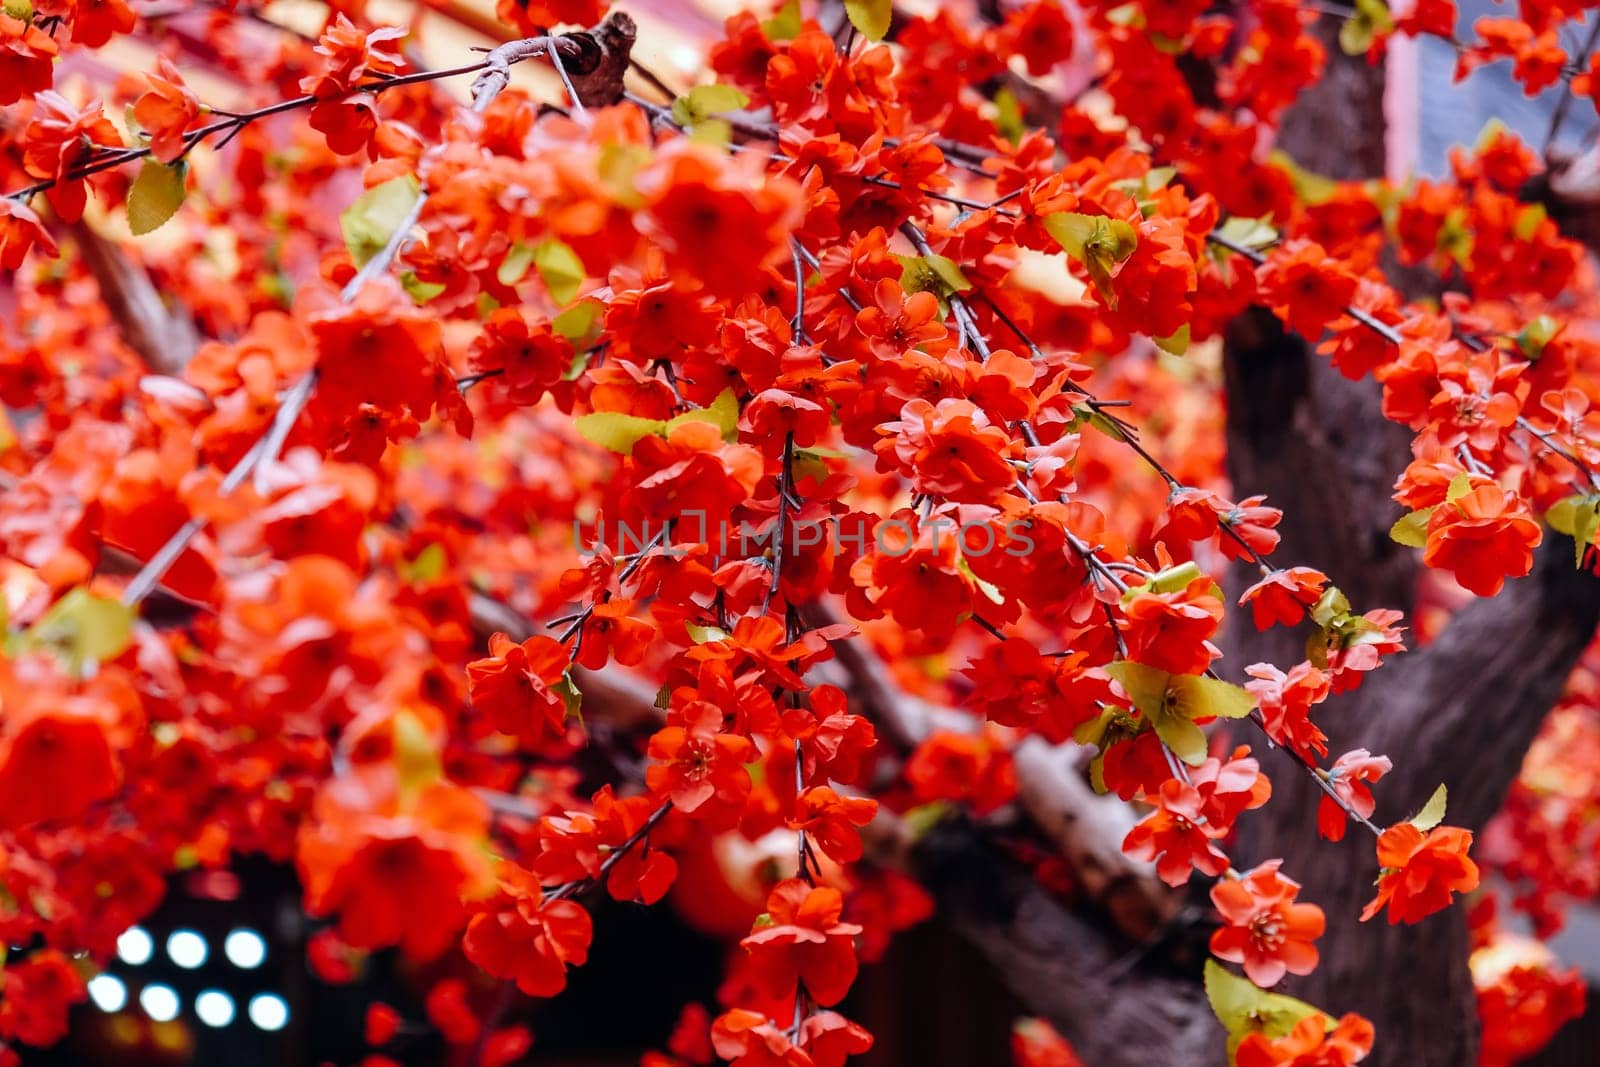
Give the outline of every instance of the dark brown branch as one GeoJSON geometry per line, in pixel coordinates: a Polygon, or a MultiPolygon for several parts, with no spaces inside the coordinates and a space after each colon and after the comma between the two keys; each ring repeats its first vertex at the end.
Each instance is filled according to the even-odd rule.
{"type": "Polygon", "coordinates": [[[142,266],[131,261],[114,242],[96,232],[84,221],[72,226],[73,238],[86,265],[98,283],[101,297],[120,328],[125,342],[136,351],[153,372],[166,375],[178,375],[197,349],[200,339],[191,319],[179,309],[170,309],[142,266]]]}

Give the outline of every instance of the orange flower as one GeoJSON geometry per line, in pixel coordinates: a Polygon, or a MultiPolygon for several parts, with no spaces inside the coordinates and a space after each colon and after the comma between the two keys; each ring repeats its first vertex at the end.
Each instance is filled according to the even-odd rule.
{"type": "Polygon", "coordinates": [[[573,24],[588,28],[598,23],[608,6],[607,0],[497,0],[496,13],[501,22],[513,27],[525,35],[534,35],[563,24],[573,24]]]}
{"type": "Polygon", "coordinates": [[[724,714],[716,705],[703,701],[694,701],[671,713],[669,724],[651,738],[647,754],[657,762],[647,770],[647,784],[652,791],[668,794],[678,810],[691,814],[713,800],[720,809],[738,811],[749,794],[751,783],[745,764],[754,759],[755,747],[747,738],[721,732],[724,714]]]}
{"type": "Polygon", "coordinates": [[[1275,570],[1245,591],[1239,598],[1239,605],[1250,604],[1256,629],[1265,630],[1276,624],[1294,626],[1305,617],[1307,608],[1318,601],[1327,582],[1327,576],[1310,567],[1294,567],[1287,569],[1275,570]]]}
{"type": "Polygon", "coordinates": [[[139,125],[151,135],[152,156],[161,161],[169,163],[183,154],[186,147],[183,134],[200,115],[200,104],[195,95],[187,88],[179,71],[165,55],[157,58],[159,74],[146,76],[150,87],[134,103],[134,116],[139,125]]]}
{"type": "Polygon", "coordinates": [[[1140,590],[1126,597],[1123,606],[1123,626],[1127,647],[1127,658],[1159,670],[1182,675],[1197,675],[1206,672],[1217,651],[1209,640],[1217,631],[1224,614],[1223,602],[1215,593],[1215,583],[1209,576],[1201,576],[1188,583],[1184,589],[1166,593],[1140,590]]]}
{"type": "Polygon", "coordinates": [[[551,997],[565,988],[567,967],[584,965],[593,936],[592,917],[578,904],[568,900],[547,901],[535,876],[510,862],[501,864],[499,876],[500,897],[490,909],[472,917],[462,942],[466,957],[493,977],[515,980],[518,988],[528,996],[551,997]]]}
{"type": "Polygon", "coordinates": [[[370,773],[333,779],[317,798],[315,818],[300,834],[297,861],[304,886],[306,910],[315,915],[338,912],[340,933],[350,945],[367,949],[398,945],[405,954],[420,961],[435,958],[451,945],[466,917],[463,899],[483,892],[488,875],[480,849],[487,826],[487,810],[469,790],[444,784],[427,787],[404,808],[394,782],[370,773]]]}
{"type": "Polygon", "coordinates": [[[91,805],[114,795],[121,783],[121,773],[114,756],[110,734],[114,727],[102,700],[47,693],[47,698],[28,703],[25,693],[7,694],[5,735],[0,741],[0,825],[15,828],[57,819],[71,819],[82,815],[91,805]]]}
{"type": "Polygon", "coordinates": [[[853,940],[862,927],[840,921],[844,901],[838,890],[827,887],[813,887],[799,879],[789,879],[779,883],[768,896],[766,912],[754,929],[740,944],[750,953],[750,964],[758,980],[773,997],[785,1000],[795,995],[797,984],[802,983],[809,996],[821,1005],[830,1006],[842,999],[856,976],[857,964],[853,940]]]}
{"type": "Polygon", "coordinates": [[[1222,960],[1242,964],[1248,978],[1259,987],[1270,988],[1287,974],[1308,975],[1317,965],[1318,952],[1312,943],[1325,931],[1325,916],[1319,906],[1294,902],[1301,886],[1278,873],[1282,861],[1275,859],[1263,863],[1239,879],[1225,878],[1211,889],[1211,899],[1228,924],[1214,931],[1210,943],[1211,952],[1222,960]]]}
{"type": "Polygon", "coordinates": [[[898,469],[907,474],[918,491],[961,502],[988,503],[1015,488],[1017,473],[1007,459],[1017,449],[1007,432],[992,424],[985,412],[966,399],[947,397],[934,404],[920,397],[906,402],[900,413],[900,420],[882,424],[877,431],[886,438],[876,444],[879,470],[898,469]]]}
{"type": "Polygon", "coordinates": [[[862,856],[862,844],[857,828],[868,824],[876,813],[879,803],[872,799],[840,796],[829,786],[817,786],[806,790],[795,798],[794,813],[788,820],[789,827],[806,833],[824,853],[841,863],[854,861],[862,856]]]}
{"type": "Polygon", "coordinates": [[[1273,250],[1265,264],[1258,268],[1258,280],[1263,298],[1283,321],[1308,340],[1318,340],[1328,324],[1341,315],[1355,293],[1358,279],[1342,267],[1320,244],[1300,239],[1285,242],[1273,250]]]}
{"type": "Polygon", "coordinates": [[[125,0],[72,0],[71,36],[74,42],[92,48],[97,48],[106,44],[114,35],[127,33],[134,28],[136,21],[135,11],[125,0]]]}
{"type": "Polygon", "coordinates": [[[1470,832],[1456,827],[1442,826],[1425,833],[1411,823],[1400,823],[1386,829],[1378,839],[1377,856],[1381,869],[1377,895],[1364,909],[1361,919],[1366,922],[1387,905],[1390,924],[1414,923],[1449,906],[1454,894],[1469,892],[1479,884],[1479,868],[1467,854],[1474,835],[1470,832]]]}
{"type": "Polygon", "coordinates": [[[87,198],[84,180],[67,177],[83,164],[95,146],[122,147],[121,135],[103,114],[101,102],[96,101],[80,111],[64,97],[47,89],[34,97],[34,114],[20,136],[24,168],[31,177],[56,181],[45,195],[65,223],[77,222],[82,216],[87,198]]]}
{"type": "Polygon", "coordinates": [[[517,737],[526,744],[536,746],[559,740],[564,736],[567,713],[566,693],[562,687],[570,664],[566,648],[546,635],[533,635],[519,645],[500,632],[490,636],[488,657],[467,664],[468,687],[474,707],[486,714],[497,730],[517,737]]]}
{"type": "Polygon", "coordinates": [[[52,61],[58,50],[56,43],[49,35],[28,22],[0,13],[0,108],[50,88],[53,77],[52,61]]]}
{"type": "Polygon", "coordinates": [[[1193,786],[1175,779],[1168,779],[1161,788],[1156,809],[1128,832],[1122,845],[1123,852],[1136,859],[1156,862],[1158,875],[1170,886],[1186,885],[1195,868],[1210,876],[1221,875],[1228,867],[1228,858],[1213,842],[1224,833],[1205,821],[1201,794],[1193,786]]]}
{"type": "MultiPolygon", "coordinates": [[[[1327,779],[1334,790],[1358,815],[1369,818],[1375,809],[1375,802],[1368,784],[1379,780],[1392,769],[1392,762],[1385,756],[1374,757],[1365,749],[1356,749],[1341,755],[1327,773],[1327,779]]],[[[1326,840],[1341,841],[1346,833],[1348,817],[1344,809],[1330,797],[1324,795],[1319,802],[1317,821],[1319,832],[1326,840]]]]}
{"type": "Polygon", "coordinates": [[[1506,577],[1523,577],[1532,570],[1533,550],[1542,542],[1542,527],[1525,512],[1526,504],[1515,495],[1494,484],[1482,484],[1453,501],[1439,505],[1430,517],[1423,559],[1424,565],[1452,571],[1461,586],[1483,597],[1499,593],[1506,577]]]}
{"type": "Polygon", "coordinates": [[[1332,1031],[1328,1031],[1328,1018],[1320,1013],[1315,1013],[1301,1020],[1287,1035],[1274,1040],[1260,1033],[1246,1034],[1236,1053],[1236,1067],[1348,1067],[1364,1060],[1371,1050],[1375,1034],[1370,1022],[1353,1012],[1342,1017],[1332,1031]]]}
{"type": "Polygon", "coordinates": [[[17,271],[30,249],[37,246],[45,255],[53,257],[58,253],[58,246],[45,229],[37,214],[20,200],[0,196],[0,270],[17,271]]]}

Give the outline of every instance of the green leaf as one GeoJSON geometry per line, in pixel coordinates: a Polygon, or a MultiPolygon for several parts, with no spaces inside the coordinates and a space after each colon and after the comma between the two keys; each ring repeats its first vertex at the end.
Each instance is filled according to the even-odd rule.
{"type": "Polygon", "coordinates": [[[904,812],[901,818],[913,841],[922,839],[941,822],[957,812],[955,805],[946,800],[937,800],[913,807],[904,812]]]}
{"type": "Polygon", "coordinates": [[[1310,614],[1317,626],[1326,629],[1342,618],[1350,614],[1351,606],[1348,599],[1338,587],[1329,585],[1312,608],[1310,614]]]}
{"type": "Polygon", "coordinates": [[[419,305],[425,304],[445,291],[446,287],[443,283],[429,283],[420,281],[414,271],[405,271],[400,275],[399,279],[402,289],[419,305]]]}
{"type": "Polygon", "coordinates": [[[1246,717],[1256,706],[1255,698],[1242,687],[1215,678],[1185,675],[1174,677],[1170,688],[1173,700],[1188,718],[1198,719],[1211,717],[1234,719],[1246,717]]]}
{"type": "Polygon", "coordinates": [[[34,14],[34,10],[31,0],[5,0],[0,7],[7,16],[27,23],[32,21],[34,14]]]}
{"type": "Polygon", "coordinates": [[[1176,675],[1131,661],[1116,661],[1106,667],[1106,672],[1117,681],[1166,746],[1178,757],[1191,765],[1203,764],[1207,752],[1205,736],[1193,720],[1212,717],[1239,718],[1248,715],[1255,705],[1254,699],[1246,690],[1219,680],[1200,676],[1176,675]]]}
{"type": "Polygon", "coordinates": [[[630,454],[637,441],[646,436],[663,434],[667,426],[666,421],[648,419],[616,412],[597,412],[579,416],[575,421],[576,429],[586,439],[610,450],[625,455],[630,454]]]}
{"type": "Polygon", "coordinates": [[[1068,255],[1084,264],[1098,292],[1107,303],[1114,305],[1115,297],[1112,282],[1116,265],[1127,259],[1137,248],[1137,232],[1131,224],[1123,220],[1075,213],[1057,212],[1046,216],[1043,221],[1045,228],[1068,255]]]}
{"type": "Polygon", "coordinates": [[[517,242],[508,250],[497,271],[496,277],[501,285],[513,286],[523,278],[534,260],[535,250],[533,246],[523,242],[517,242]]]}
{"type": "Polygon", "coordinates": [[[597,174],[606,192],[623,207],[636,207],[643,202],[636,185],[637,172],[652,159],[650,151],[642,145],[632,144],[607,144],[601,148],[598,164],[597,174]]]}
{"type": "Polygon", "coordinates": [[[1355,14],[1342,25],[1339,35],[1341,50],[1352,57],[1368,53],[1377,34],[1393,32],[1394,24],[1388,5],[1382,0],[1355,0],[1355,14]]]}
{"type": "Polygon", "coordinates": [[[127,198],[127,217],[132,235],[139,236],[150,233],[164,224],[177,212],[185,197],[184,173],[186,168],[182,163],[166,165],[147,158],[129,190],[127,198]]]}
{"type": "Polygon", "coordinates": [[[1261,990],[1246,979],[1233,974],[1212,959],[1207,959],[1204,969],[1204,985],[1212,1010],[1229,1034],[1228,1049],[1230,1061],[1239,1044],[1247,1034],[1260,1033],[1271,1039],[1278,1039],[1288,1034],[1301,1020],[1321,1012],[1315,1006],[1290,997],[1261,990]]]}
{"type": "Polygon", "coordinates": [[[1596,543],[1596,538],[1600,531],[1600,496],[1589,496],[1579,495],[1559,502],[1547,514],[1547,519],[1552,527],[1575,538],[1575,566],[1581,566],[1587,548],[1596,543]]]}
{"type": "Polygon", "coordinates": [[[672,114],[675,121],[681,126],[694,126],[712,116],[722,113],[740,110],[749,104],[748,96],[735,87],[719,84],[708,84],[694,87],[688,94],[675,100],[672,106],[672,114]]]}
{"type": "Polygon", "coordinates": [[[1076,417],[1074,426],[1086,424],[1117,441],[1126,441],[1127,437],[1116,421],[1097,408],[1088,404],[1074,405],[1072,409],[1076,417]]]}
{"type": "Polygon", "coordinates": [[[95,595],[82,586],[66,593],[25,635],[22,644],[25,649],[50,650],[60,657],[74,674],[96,665],[116,658],[130,644],[135,616],[133,610],[116,600],[95,595]]]}
{"type": "Polygon", "coordinates": [[[1015,146],[1027,131],[1019,102],[1015,94],[1009,88],[1003,87],[995,93],[993,100],[996,107],[995,125],[998,132],[1015,146]]]}
{"type": "Polygon", "coordinates": [[[1447,488],[1447,502],[1452,503],[1470,493],[1472,488],[1471,478],[1468,473],[1462,472],[1452,478],[1447,488]]]}
{"type": "Polygon", "coordinates": [[[1560,501],[1546,512],[1545,519],[1551,528],[1574,538],[1576,551],[1576,566],[1581,566],[1586,549],[1596,542],[1596,537],[1600,532],[1600,495],[1575,494],[1560,501]]]}
{"type": "Polygon", "coordinates": [[[1542,223],[1548,218],[1547,212],[1543,204],[1534,203],[1523,206],[1516,214],[1513,224],[1513,233],[1518,240],[1526,242],[1532,239],[1542,223]]]}
{"type": "Polygon", "coordinates": [[[762,30],[769,40],[776,42],[791,40],[799,35],[803,27],[799,0],[788,0],[773,16],[762,23],[762,30]]]}
{"type": "Polygon", "coordinates": [[[728,640],[730,636],[725,630],[715,626],[706,626],[690,623],[686,623],[685,628],[688,634],[695,643],[702,644],[728,640]]]}
{"type": "Polygon", "coordinates": [[[420,790],[439,781],[443,775],[442,756],[421,720],[412,712],[402,709],[396,713],[393,720],[392,741],[399,790],[402,797],[414,800],[420,790]]]}
{"type": "Polygon", "coordinates": [[[1545,347],[1562,331],[1562,324],[1548,315],[1539,315],[1528,322],[1515,338],[1521,351],[1531,360],[1536,360],[1541,357],[1545,347]]]}
{"type": "Polygon", "coordinates": [[[419,194],[420,186],[414,177],[405,174],[367,190],[340,216],[341,229],[347,248],[356,264],[361,267],[385,248],[394,233],[409,214],[419,194]]]}
{"type": "Polygon", "coordinates": [[[547,238],[534,247],[532,254],[533,263],[554,300],[559,304],[567,304],[576,297],[586,275],[582,262],[568,245],[556,238],[547,238]]]}
{"type": "Polygon", "coordinates": [[[604,309],[603,305],[598,300],[586,299],[568,308],[556,316],[552,321],[552,328],[575,345],[581,346],[587,344],[598,332],[597,328],[600,316],[604,309]]]}
{"type": "Polygon", "coordinates": [[[1191,339],[1191,324],[1185,323],[1173,334],[1164,338],[1153,338],[1154,344],[1163,351],[1176,356],[1180,356],[1186,353],[1190,345],[1191,339]]]}
{"type": "Polygon", "coordinates": [[[1227,219],[1217,229],[1217,233],[1231,243],[1260,252],[1273,245],[1278,239],[1279,233],[1269,222],[1270,217],[1252,218],[1235,216],[1227,219]]]}
{"type": "Polygon", "coordinates": [[[1167,672],[1131,661],[1118,661],[1107,666],[1106,671],[1121,684],[1132,702],[1150,724],[1163,743],[1179,758],[1192,765],[1204,763],[1206,749],[1205,737],[1172,698],[1172,687],[1176,677],[1167,672]]]}
{"type": "Polygon", "coordinates": [[[1447,788],[1441,783],[1421,810],[1408,821],[1419,829],[1425,832],[1439,825],[1445,817],[1447,798],[1447,788]]]}
{"type": "Polygon", "coordinates": [[[892,0],[845,0],[844,4],[850,23],[864,36],[873,41],[880,41],[887,35],[892,19],[892,0]]]}
{"type": "Polygon", "coordinates": [[[1191,560],[1165,569],[1154,574],[1146,581],[1138,585],[1131,586],[1123,596],[1124,603],[1133,595],[1141,592],[1158,593],[1171,593],[1181,591],[1203,574],[1198,564],[1191,560]]]}
{"type": "Polygon", "coordinates": [[[446,553],[441,543],[435,542],[428,544],[412,561],[402,561],[399,570],[401,578],[408,583],[424,583],[436,580],[443,574],[446,563],[446,553]]]}
{"type": "Polygon", "coordinates": [[[974,572],[965,556],[957,556],[957,570],[972,581],[988,600],[997,605],[1005,604],[1005,598],[996,585],[981,578],[974,572]]]}
{"type": "Polygon", "coordinates": [[[736,437],[739,408],[737,397],[730,387],[720,392],[708,407],[690,410],[676,416],[664,424],[664,431],[669,433],[674,428],[686,422],[706,422],[717,426],[725,440],[731,440],[736,437]]]}
{"type": "Polygon", "coordinates": [[[582,693],[569,673],[562,675],[562,679],[551,688],[562,695],[566,716],[575,717],[582,721],[581,709],[582,701],[582,693]]]}
{"type": "Polygon", "coordinates": [[[700,120],[692,126],[688,135],[689,141],[720,149],[729,149],[732,142],[733,128],[731,124],[723,119],[713,117],[700,120]]]}
{"type": "Polygon", "coordinates": [[[895,256],[902,266],[901,288],[908,293],[931,291],[942,300],[947,300],[951,295],[973,289],[972,285],[954,262],[946,257],[934,254],[924,256],[895,256]]]}
{"type": "Polygon", "coordinates": [[[1426,544],[1428,523],[1435,508],[1431,507],[1408,512],[1392,525],[1389,534],[1392,540],[1399,544],[1414,548],[1423,548],[1426,544]]]}

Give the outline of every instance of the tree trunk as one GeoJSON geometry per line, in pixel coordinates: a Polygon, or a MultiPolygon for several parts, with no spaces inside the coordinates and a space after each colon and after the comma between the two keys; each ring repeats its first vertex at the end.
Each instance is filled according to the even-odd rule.
{"type": "MultiPolygon", "coordinates": [[[[1540,724],[1600,620],[1600,581],[1572,568],[1572,542],[1552,537],[1532,576],[1462,610],[1433,645],[1398,656],[1355,692],[1328,701],[1319,717],[1337,753],[1359,746],[1394,757],[1397,773],[1378,788],[1380,824],[1405,819],[1443,780],[1450,788],[1449,822],[1478,831],[1498,809],[1540,724]]],[[[1391,542],[1386,531],[1400,512],[1389,494],[1409,458],[1409,433],[1382,420],[1376,384],[1346,382],[1300,340],[1259,310],[1232,324],[1226,344],[1229,472],[1238,496],[1265,492],[1285,513],[1279,561],[1322,568],[1359,609],[1414,606],[1418,555],[1391,542]]],[[[946,920],[981,950],[1020,998],[1068,1037],[1091,1067],[1146,1067],[1150,1064],[1214,1065],[1224,1061],[1222,1033],[1206,1007],[1192,931],[1175,924],[1162,942],[1129,945],[1104,918],[1069,911],[976,836],[946,831],[923,843],[918,859],[946,920]]],[[[1374,1021],[1380,1038],[1370,1063],[1411,1067],[1459,1067],[1477,1062],[1475,998],[1467,965],[1467,935],[1461,906],[1411,927],[1357,922],[1377,875],[1373,839],[1357,827],[1337,846],[1317,838],[1317,788],[1281,754],[1260,752],[1277,794],[1269,808],[1243,819],[1232,852],[1241,868],[1276,855],[1305,886],[1303,898],[1324,906],[1329,920],[1319,970],[1282,988],[1335,1014],[1357,1010],[1374,1021]]],[[[1307,169],[1341,179],[1380,176],[1384,169],[1383,73],[1362,59],[1344,58],[1332,39],[1337,23],[1322,21],[1331,61],[1328,76],[1287,114],[1280,143],[1307,169]]],[[[1304,658],[1302,635],[1278,627],[1262,635],[1237,611],[1227,638],[1225,668],[1235,676],[1256,660],[1287,666],[1304,658]]]]}

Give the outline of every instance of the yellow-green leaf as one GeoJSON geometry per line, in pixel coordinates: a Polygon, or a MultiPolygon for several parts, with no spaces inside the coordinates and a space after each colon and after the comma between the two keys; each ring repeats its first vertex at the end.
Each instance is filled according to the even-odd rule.
{"type": "Polygon", "coordinates": [[[720,392],[708,407],[690,410],[676,416],[664,424],[665,432],[670,432],[674,428],[686,422],[706,422],[717,426],[725,440],[731,440],[736,436],[739,409],[737,397],[730,387],[720,392]]]}
{"type": "Polygon", "coordinates": [[[1166,568],[1154,574],[1147,580],[1141,584],[1130,586],[1122,598],[1124,602],[1141,592],[1160,593],[1171,593],[1186,589],[1191,582],[1203,575],[1198,563],[1190,561],[1166,568]]]}
{"type": "Polygon", "coordinates": [[[690,638],[698,644],[729,640],[730,635],[720,627],[686,623],[685,628],[690,638]]]}
{"type": "Polygon", "coordinates": [[[1471,492],[1472,484],[1470,474],[1463,472],[1453,477],[1447,487],[1447,501],[1452,503],[1471,492]]]}
{"type": "Polygon", "coordinates": [[[1204,984],[1208,1000],[1214,1013],[1230,1036],[1227,1045],[1230,1061],[1242,1038],[1252,1033],[1260,1033],[1271,1039],[1282,1038],[1305,1018],[1318,1014],[1320,1010],[1314,1006],[1294,998],[1262,990],[1246,979],[1233,974],[1212,959],[1207,959],[1204,969],[1204,984]]]}
{"type": "Polygon", "coordinates": [[[1425,832],[1439,825],[1445,817],[1447,800],[1447,788],[1441,783],[1421,810],[1408,821],[1421,830],[1425,832]]]}
{"type": "Polygon", "coordinates": [[[1069,256],[1083,263],[1102,298],[1114,304],[1115,295],[1111,285],[1116,265],[1127,259],[1137,248],[1137,232],[1131,224],[1123,220],[1075,213],[1057,212],[1046,216],[1043,221],[1045,228],[1069,256]]]}
{"type": "Polygon", "coordinates": [[[68,592],[28,631],[22,643],[25,648],[53,651],[75,672],[115,658],[128,646],[132,636],[134,617],[133,609],[116,600],[95,595],[82,586],[68,592]]]}
{"type": "Polygon", "coordinates": [[[1154,344],[1160,349],[1172,355],[1180,356],[1186,353],[1190,345],[1191,339],[1191,325],[1185,322],[1175,333],[1163,338],[1153,338],[1154,344]]]}
{"type": "Polygon", "coordinates": [[[1514,236],[1521,241],[1528,241],[1532,239],[1541,225],[1549,217],[1543,204],[1535,203],[1526,205],[1519,210],[1514,218],[1513,227],[1514,236]]]}
{"type": "Polygon", "coordinates": [[[130,230],[135,236],[144,235],[160,227],[174,215],[183,202],[185,193],[184,173],[185,167],[181,162],[169,166],[147,158],[129,190],[127,198],[127,214],[130,230]]]}
{"type": "Polygon", "coordinates": [[[1329,585],[1312,609],[1310,615],[1317,626],[1326,629],[1345,616],[1349,615],[1351,608],[1349,600],[1338,587],[1329,585]]]}
{"type": "Polygon", "coordinates": [[[1213,717],[1234,719],[1246,717],[1256,706],[1255,698],[1242,687],[1215,678],[1183,675],[1174,677],[1170,686],[1173,701],[1187,717],[1196,719],[1213,717]]]}
{"type": "Polygon", "coordinates": [[[1562,331],[1563,324],[1548,315],[1539,315],[1529,321],[1517,335],[1516,339],[1519,349],[1531,360],[1536,360],[1541,357],[1545,347],[1562,331]]]}
{"type": "Polygon", "coordinates": [[[560,304],[567,304],[576,297],[585,277],[585,269],[576,254],[568,245],[556,238],[547,238],[534,247],[533,263],[554,300],[560,304]]]}
{"type": "Polygon", "coordinates": [[[576,345],[584,345],[596,335],[600,316],[604,308],[598,300],[586,299],[568,308],[556,316],[552,321],[553,330],[576,345]]]}
{"type": "Polygon", "coordinates": [[[1086,424],[1115,440],[1122,441],[1128,438],[1118,423],[1099,409],[1088,404],[1073,405],[1073,412],[1076,417],[1075,425],[1086,424]]]}
{"type": "Polygon", "coordinates": [[[1269,222],[1270,217],[1254,218],[1235,216],[1227,219],[1217,229],[1217,233],[1231,244],[1246,247],[1256,251],[1262,251],[1274,244],[1278,238],[1278,232],[1269,222]]]}
{"type": "Polygon", "coordinates": [[[1399,544],[1414,548],[1423,548],[1426,544],[1428,523],[1435,508],[1430,507],[1407,513],[1392,525],[1389,534],[1392,540],[1399,544]]]}
{"type": "Polygon", "coordinates": [[[441,283],[430,283],[421,281],[414,271],[404,271],[399,278],[402,289],[419,305],[425,304],[444,292],[447,287],[441,283]]]}
{"type": "Polygon", "coordinates": [[[1020,142],[1027,129],[1017,97],[1009,88],[1003,87],[995,93],[993,98],[996,109],[995,123],[997,131],[1014,145],[1020,142]]]}
{"type": "Polygon", "coordinates": [[[535,247],[524,242],[516,242],[507,252],[497,270],[496,277],[500,284],[508,286],[514,285],[522,279],[534,261],[535,247]]]}
{"type": "Polygon", "coordinates": [[[436,580],[443,574],[447,560],[445,550],[440,543],[434,542],[427,545],[411,562],[402,561],[399,569],[401,577],[407,582],[416,583],[426,583],[436,580]]]}
{"type": "Polygon", "coordinates": [[[440,752],[422,721],[411,711],[402,709],[394,715],[392,731],[393,754],[401,797],[413,799],[424,788],[439,781],[443,775],[443,766],[440,752]]]}
{"type": "Polygon", "coordinates": [[[414,177],[405,175],[390,180],[365,191],[340,217],[341,230],[348,250],[358,267],[363,265],[384,249],[395,232],[411,211],[421,188],[414,177]]]}
{"type": "Polygon", "coordinates": [[[799,0],[788,0],[773,16],[762,23],[762,30],[769,40],[776,42],[787,41],[797,37],[803,28],[802,17],[799,0]]]}
{"type": "Polygon", "coordinates": [[[844,4],[850,23],[864,36],[873,41],[880,41],[887,35],[892,19],[892,0],[845,0],[844,4]]]}
{"type": "Polygon", "coordinates": [[[716,114],[739,110],[748,105],[749,97],[735,87],[719,84],[708,84],[695,87],[686,95],[675,100],[672,106],[673,119],[681,125],[692,126],[716,114]]]}
{"type": "Polygon", "coordinates": [[[1164,702],[1168,684],[1172,676],[1167,672],[1131,661],[1121,660],[1105,666],[1106,673],[1119,683],[1135,707],[1148,715],[1151,710],[1164,702]]]}
{"type": "Polygon", "coordinates": [[[1369,50],[1377,34],[1391,32],[1395,26],[1388,5],[1382,0],[1355,0],[1355,13],[1341,27],[1339,37],[1340,48],[1349,56],[1363,55],[1369,50]]]}
{"type": "Polygon", "coordinates": [[[596,412],[577,417],[575,424],[578,431],[587,440],[620,454],[630,454],[637,441],[646,436],[663,434],[667,425],[666,421],[649,419],[616,412],[596,412]]]}
{"type": "Polygon", "coordinates": [[[1596,541],[1596,537],[1600,532],[1600,495],[1575,494],[1560,501],[1548,510],[1545,517],[1547,523],[1555,530],[1574,538],[1576,551],[1576,565],[1581,566],[1586,549],[1596,541]]]}

